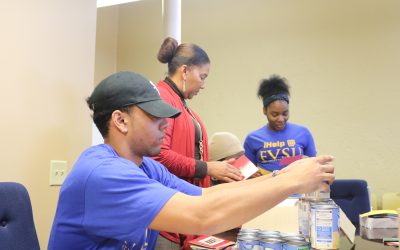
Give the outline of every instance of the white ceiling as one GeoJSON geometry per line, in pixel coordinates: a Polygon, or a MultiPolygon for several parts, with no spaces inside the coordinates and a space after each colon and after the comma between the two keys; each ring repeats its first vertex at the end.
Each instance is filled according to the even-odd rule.
{"type": "Polygon", "coordinates": [[[109,6],[114,5],[126,3],[130,2],[139,1],[141,0],[97,0],[97,8],[109,6]]]}

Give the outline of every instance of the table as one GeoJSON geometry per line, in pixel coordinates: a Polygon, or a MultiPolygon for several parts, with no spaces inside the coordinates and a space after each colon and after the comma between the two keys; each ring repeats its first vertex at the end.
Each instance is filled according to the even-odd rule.
{"type": "MultiPolygon", "coordinates": [[[[341,234],[340,250],[386,250],[394,249],[392,250],[399,249],[391,246],[386,246],[383,244],[381,239],[368,239],[367,236],[363,230],[361,230],[361,236],[360,234],[355,236],[355,240],[354,244],[351,243],[346,236],[342,233],[341,234]]],[[[220,238],[229,240],[234,241],[236,241],[237,233],[239,232],[239,228],[237,228],[215,235],[215,236],[220,238]]],[[[396,232],[394,231],[393,231],[389,233],[396,232]]],[[[387,237],[392,237],[388,235],[387,237]]]]}

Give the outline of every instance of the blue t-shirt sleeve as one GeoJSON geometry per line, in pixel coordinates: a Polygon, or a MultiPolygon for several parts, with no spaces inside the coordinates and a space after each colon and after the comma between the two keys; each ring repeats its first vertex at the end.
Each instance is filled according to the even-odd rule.
{"type": "Polygon", "coordinates": [[[251,134],[247,136],[244,142],[244,149],[246,157],[254,164],[257,166],[258,165],[257,163],[256,152],[252,144],[251,134]]]}
{"type": "Polygon", "coordinates": [[[183,193],[194,196],[198,196],[202,194],[202,190],[201,188],[179,178],[173,174],[171,174],[165,166],[158,162],[150,158],[145,157],[142,164],[142,167],[145,172],[150,178],[154,179],[163,184],[163,185],[183,193]]]}
{"type": "Polygon", "coordinates": [[[311,157],[317,156],[316,155],[316,149],[314,140],[312,135],[310,131],[306,128],[306,138],[308,143],[307,144],[304,150],[304,155],[311,157]]]}
{"type": "Polygon", "coordinates": [[[140,168],[126,161],[120,161],[116,164],[114,160],[113,163],[104,163],[95,169],[88,178],[85,189],[85,208],[83,221],[83,225],[86,231],[90,234],[106,238],[110,238],[122,240],[135,240],[135,235],[142,235],[142,232],[148,227],[160,210],[165,204],[177,191],[173,189],[166,187],[157,181],[149,178],[140,168]]]}

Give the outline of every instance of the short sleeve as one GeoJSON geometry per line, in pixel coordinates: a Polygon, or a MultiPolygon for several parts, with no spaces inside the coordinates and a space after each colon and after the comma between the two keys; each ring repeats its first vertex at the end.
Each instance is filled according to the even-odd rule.
{"type": "Polygon", "coordinates": [[[313,137],[311,133],[307,128],[306,130],[306,136],[307,144],[304,151],[304,154],[310,157],[312,157],[316,156],[317,152],[316,151],[315,143],[313,137]]]}
{"type": "Polygon", "coordinates": [[[254,150],[251,144],[252,139],[251,138],[251,134],[247,136],[244,142],[244,148],[246,157],[254,164],[257,164],[256,156],[254,152],[252,151],[254,150]]]}
{"type": "Polygon", "coordinates": [[[141,169],[132,163],[123,160],[117,161],[107,162],[94,169],[88,178],[85,189],[85,210],[82,224],[89,234],[95,235],[100,237],[124,240],[128,239],[136,241],[135,237],[142,237],[142,233],[147,228],[163,206],[177,191],[149,178],[141,169]]]}
{"type": "Polygon", "coordinates": [[[197,196],[201,195],[203,189],[179,178],[175,175],[168,171],[166,167],[160,163],[150,158],[145,157],[141,166],[144,172],[152,179],[156,180],[166,186],[173,189],[188,195],[197,196]]]}

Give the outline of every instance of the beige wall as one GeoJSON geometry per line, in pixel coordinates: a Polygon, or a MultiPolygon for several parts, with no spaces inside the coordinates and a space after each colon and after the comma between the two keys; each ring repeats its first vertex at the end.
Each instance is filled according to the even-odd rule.
{"type": "Polygon", "coordinates": [[[118,30],[119,32],[118,25],[118,6],[112,6],[108,7],[100,8],[97,11],[96,38],[95,70],[95,84],[96,84],[109,75],[115,72],[117,70],[118,30]]]}
{"type": "Polygon", "coordinates": [[[92,91],[94,70],[96,7],[96,1],[44,0],[38,1],[16,0],[7,2],[0,10],[0,22],[1,26],[0,61],[2,94],[0,100],[0,112],[3,118],[0,127],[2,132],[0,176],[0,181],[16,181],[25,185],[30,193],[37,232],[42,250],[46,247],[58,197],[59,187],[49,187],[49,174],[50,160],[67,160],[69,169],[83,149],[90,145],[90,136],[91,126],[89,113],[85,105],[84,99],[92,91]]]}
{"type": "MultiPolygon", "coordinates": [[[[400,103],[400,77],[397,72],[400,65],[400,2],[396,0],[343,0],[333,1],[305,0],[301,1],[273,0],[230,1],[226,0],[184,0],[182,4],[182,41],[199,43],[208,53],[212,61],[211,73],[206,83],[206,89],[188,104],[202,116],[210,135],[214,132],[225,130],[234,132],[243,140],[247,133],[264,125],[266,121],[262,113],[261,102],[255,97],[259,79],[276,73],[286,77],[292,86],[291,121],[308,126],[314,135],[319,153],[329,153],[335,156],[337,178],[362,178],[368,181],[374,193],[379,194],[390,191],[399,191],[398,153],[400,149],[400,117],[396,114],[400,103]]],[[[164,76],[165,68],[156,61],[156,54],[162,41],[161,1],[148,0],[125,5],[119,8],[119,24],[117,58],[117,70],[135,70],[156,81],[164,76]]]]}

